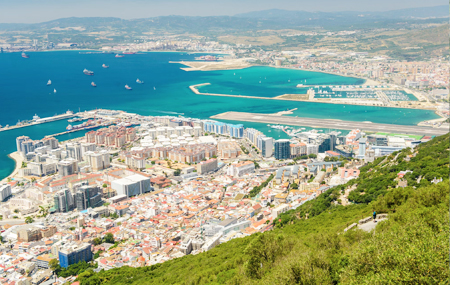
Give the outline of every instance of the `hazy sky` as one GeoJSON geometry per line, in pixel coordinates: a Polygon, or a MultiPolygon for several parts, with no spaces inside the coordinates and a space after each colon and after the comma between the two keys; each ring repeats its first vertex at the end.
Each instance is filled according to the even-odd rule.
{"type": "Polygon", "coordinates": [[[203,16],[232,15],[245,12],[270,9],[302,10],[309,11],[383,11],[427,6],[448,5],[448,0],[319,0],[201,0],[83,0],[0,0],[0,23],[31,23],[47,21],[67,17],[118,17],[126,19],[141,18],[170,15],[203,16]]]}

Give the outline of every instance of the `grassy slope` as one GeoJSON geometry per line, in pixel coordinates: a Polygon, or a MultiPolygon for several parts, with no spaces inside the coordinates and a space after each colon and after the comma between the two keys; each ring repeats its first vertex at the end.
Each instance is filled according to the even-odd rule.
{"type": "Polygon", "coordinates": [[[428,283],[433,284],[444,283],[448,280],[449,224],[448,210],[449,206],[448,162],[449,146],[449,136],[447,135],[433,140],[419,147],[419,154],[409,162],[402,161],[408,149],[398,154],[396,162],[390,164],[380,159],[364,168],[365,172],[361,176],[365,185],[370,188],[372,180],[375,184],[388,185],[377,173],[391,181],[391,176],[384,173],[398,173],[398,166],[413,169],[418,173],[430,165],[436,173],[446,173],[444,182],[435,185],[424,179],[414,187],[383,189],[374,188],[376,193],[369,203],[354,204],[346,207],[335,205],[340,189],[335,187],[299,209],[280,216],[281,222],[277,222],[275,230],[222,244],[207,252],[194,256],[187,256],[150,267],[138,268],[125,267],[95,274],[89,270],[79,275],[81,284],[268,284],[343,284],[428,283]],[[349,224],[369,215],[373,209],[389,213],[390,219],[377,225],[376,234],[355,230],[344,233],[343,229],[349,224]],[[309,219],[301,218],[308,214],[309,219]],[[428,159],[433,154],[433,160],[428,159]],[[442,162],[445,157],[447,162],[442,162]]]}

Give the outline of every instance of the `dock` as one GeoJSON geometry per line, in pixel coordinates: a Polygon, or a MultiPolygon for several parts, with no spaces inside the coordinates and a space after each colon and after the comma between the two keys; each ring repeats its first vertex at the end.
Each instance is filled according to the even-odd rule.
{"type": "Polygon", "coordinates": [[[236,112],[227,112],[210,117],[212,119],[224,120],[241,121],[285,125],[300,126],[318,128],[336,129],[347,130],[357,129],[374,132],[386,132],[419,135],[426,135],[430,136],[435,135],[443,135],[449,132],[449,128],[435,128],[424,126],[398,125],[390,124],[382,124],[369,122],[345,121],[334,119],[323,119],[299,117],[287,116],[279,116],[271,114],[236,112]]]}
{"type": "Polygon", "coordinates": [[[66,114],[56,115],[52,117],[42,118],[40,118],[31,122],[26,122],[22,124],[13,126],[0,128],[0,132],[5,131],[12,130],[20,128],[32,126],[50,122],[71,118],[77,116],[76,114],[70,113],[64,113],[66,114]]]}

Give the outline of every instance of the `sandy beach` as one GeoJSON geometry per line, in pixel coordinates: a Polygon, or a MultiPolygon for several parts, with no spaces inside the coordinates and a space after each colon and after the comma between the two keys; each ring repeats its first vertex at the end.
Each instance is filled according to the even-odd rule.
{"type": "Polygon", "coordinates": [[[7,177],[2,180],[2,182],[6,182],[9,177],[13,177],[18,174],[18,172],[22,165],[23,159],[21,155],[18,152],[14,152],[10,154],[7,156],[15,161],[15,168],[13,172],[7,177]]]}

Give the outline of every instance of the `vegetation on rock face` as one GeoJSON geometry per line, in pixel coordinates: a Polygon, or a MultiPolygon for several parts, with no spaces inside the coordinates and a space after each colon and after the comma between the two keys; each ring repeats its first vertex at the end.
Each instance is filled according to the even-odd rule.
{"type": "Polygon", "coordinates": [[[274,231],[255,234],[244,238],[234,239],[211,250],[194,256],[190,255],[148,267],[135,268],[124,267],[96,273],[89,269],[77,277],[81,284],[288,284],[401,284],[447,284],[449,273],[448,267],[449,237],[449,179],[449,134],[423,144],[413,150],[407,149],[387,157],[381,158],[361,168],[361,177],[346,184],[335,187],[296,209],[280,215],[274,223],[274,231]],[[372,211],[388,214],[388,219],[379,223],[373,232],[369,233],[355,228],[344,233],[346,227],[362,218],[370,216],[372,211]],[[346,187],[354,190],[349,194],[363,197],[361,201],[345,207],[336,202],[346,187]],[[395,188],[397,182],[392,182],[397,176],[397,172],[411,170],[404,178],[408,180],[408,186],[395,188]],[[435,177],[445,179],[437,184],[429,182],[435,177]]]}

